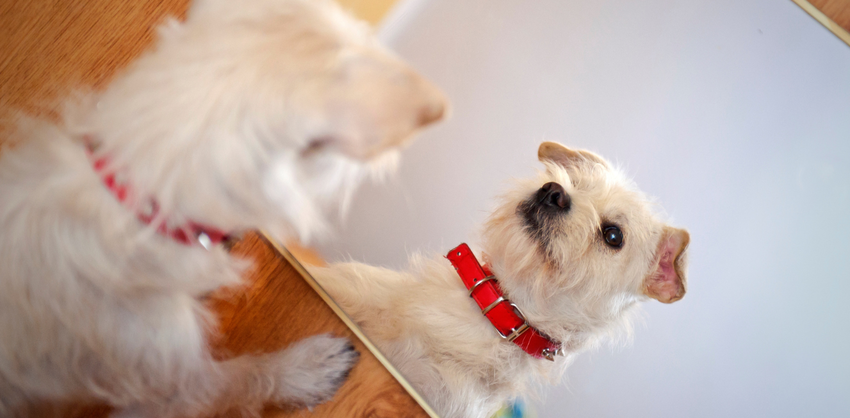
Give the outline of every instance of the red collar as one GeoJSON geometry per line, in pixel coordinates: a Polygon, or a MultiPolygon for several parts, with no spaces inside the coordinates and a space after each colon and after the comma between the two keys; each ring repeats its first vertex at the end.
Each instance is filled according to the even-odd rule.
{"type": "MultiPolygon", "coordinates": [[[[208,250],[217,245],[230,239],[231,235],[217,229],[190,220],[181,225],[172,226],[167,222],[166,217],[161,216],[158,202],[154,198],[150,198],[143,203],[136,213],[138,219],[142,222],[149,225],[158,222],[156,229],[158,233],[185,245],[199,244],[208,250]]],[[[90,141],[85,148],[92,162],[92,166],[108,190],[115,196],[118,201],[126,206],[130,205],[132,189],[128,182],[118,181],[116,172],[109,167],[109,160],[107,156],[95,157],[95,148],[90,141]]]]}
{"type": "Polygon", "coordinates": [[[495,277],[486,266],[481,266],[467,244],[463,243],[449,252],[447,257],[454,267],[472,297],[481,309],[483,314],[493,325],[501,337],[516,344],[526,352],[536,358],[544,358],[553,362],[556,354],[563,355],[562,344],[551,339],[529,325],[523,314],[516,305],[504,297],[495,277]]]}

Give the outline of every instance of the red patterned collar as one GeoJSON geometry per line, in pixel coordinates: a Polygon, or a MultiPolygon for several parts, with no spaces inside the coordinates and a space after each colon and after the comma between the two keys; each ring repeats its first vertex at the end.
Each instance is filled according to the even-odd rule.
{"type": "Polygon", "coordinates": [[[517,345],[526,352],[536,358],[544,358],[553,362],[556,355],[564,355],[562,344],[551,339],[529,325],[524,315],[516,305],[504,297],[495,277],[486,266],[481,266],[467,244],[463,243],[449,252],[446,256],[455,268],[462,281],[486,318],[492,323],[501,337],[517,345]]]}
{"type": "MultiPolygon", "coordinates": [[[[180,225],[170,225],[165,217],[161,216],[158,202],[152,197],[141,203],[136,213],[138,219],[145,224],[151,225],[157,221],[156,229],[159,234],[170,238],[182,244],[189,246],[199,244],[208,250],[215,246],[228,240],[233,236],[218,229],[196,222],[189,220],[180,225]]],[[[95,156],[95,147],[91,141],[87,141],[86,149],[94,169],[105,186],[117,200],[125,206],[129,206],[132,196],[132,188],[129,182],[120,180],[118,174],[108,166],[109,160],[107,156],[95,156]]]]}

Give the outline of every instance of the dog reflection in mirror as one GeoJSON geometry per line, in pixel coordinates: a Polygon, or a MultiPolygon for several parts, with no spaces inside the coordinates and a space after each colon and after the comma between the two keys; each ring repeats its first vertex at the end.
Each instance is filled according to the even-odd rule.
{"type": "Polygon", "coordinates": [[[325,230],[324,212],[343,201],[365,174],[384,167],[418,129],[441,118],[447,105],[441,92],[378,43],[366,24],[351,19],[331,0],[195,0],[184,22],[172,21],[161,28],[157,44],[122,73],[103,91],[73,102],[64,112],[65,122],[27,121],[0,156],[0,417],[33,415],[31,407],[48,402],[101,402],[111,404],[121,416],[184,417],[237,408],[256,410],[265,403],[311,406],[331,398],[358,357],[347,339],[317,335],[280,352],[214,361],[205,338],[213,317],[199,299],[221,286],[238,284],[245,263],[230,256],[220,243],[234,232],[261,228],[279,239],[298,237],[304,240],[325,230]]]}
{"type": "Polygon", "coordinates": [[[465,244],[449,254],[449,259],[413,257],[409,271],[401,272],[355,263],[334,264],[326,268],[312,268],[310,272],[442,417],[484,418],[492,416],[506,401],[532,392],[539,382],[557,382],[575,355],[608,339],[630,334],[630,319],[639,302],[649,297],[668,304],[683,298],[686,290],[686,249],[690,240],[687,231],[664,224],[653,211],[653,204],[632,182],[598,155],[549,142],[539,146],[539,159],[546,167],[537,177],[521,181],[501,199],[501,203],[484,224],[480,255],[486,264],[479,279],[490,273],[492,280],[479,280],[472,287],[461,278],[471,267],[461,253],[465,244]],[[480,301],[487,285],[504,298],[480,301]],[[520,319],[517,325],[497,332],[499,320],[520,319]]]}

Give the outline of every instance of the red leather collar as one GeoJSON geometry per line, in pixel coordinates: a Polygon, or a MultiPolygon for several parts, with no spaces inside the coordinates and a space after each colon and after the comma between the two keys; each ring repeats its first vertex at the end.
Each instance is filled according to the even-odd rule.
{"type": "MultiPolygon", "coordinates": [[[[217,245],[230,239],[231,235],[220,230],[191,220],[176,226],[170,226],[164,218],[159,217],[160,213],[159,204],[153,197],[142,203],[141,207],[136,213],[138,219],[145,224],[151,225],[155,220],[159,223],[156,227],[158,233],[185,245],[192,245],[199,244],[208,250],[217,245]]],[[[118,181],[116,172],[108,167],[109,158],[105,156],[95,157],[95,148],[89,140],[86,148],[94,169],[106,187],[116,198],[121,204],[128,205],[132,194],[132,189],[128,182],[118,181]]]]}
{"type": "Polygon", "coordinates": [[[536,358],[544,358],[553,362],[555,355],[563,355],[562,344],[549,338],[528,324],[523,314],[516,305],[504,297],[495,277],[486,266],[481,266],[467,244],[463,243],[449,252],[447,257],[454,267],[472,297],[481,309],[483,314],[493,325],[502,338],[512,342],[529,354],[536,358]]]}

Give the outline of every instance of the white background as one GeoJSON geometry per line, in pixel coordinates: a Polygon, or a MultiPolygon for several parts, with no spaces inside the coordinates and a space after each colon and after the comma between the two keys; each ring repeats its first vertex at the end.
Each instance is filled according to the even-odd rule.
{"type": "Polygon", "coordinates": [[[398,175],[383,186],[366,186],[357,196],[339,238],[321,249],[329,260],[352,259],[400,268],[412,251],[443,253],[463,241],[476,243],[476,229],[509,179],[531,175],[537,167],[536,148],[543,139],[594,150],[625,167],[644,191],[658,198],[674,223],[691,230],[689,293],[676,305],[645,304],[645,324],[637,327],[633,345],[581,355],[560,386],[549,388],[545,400],[534,403],[540,417],[850,417],[850,80],[850,49],[790,1],[668,0],[626,1],[413,0],[399,4],[381,34],[397,52],[443,88],[453,101],[453,119],[423,134],[406,152],[398,175]]]}

